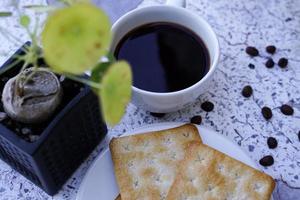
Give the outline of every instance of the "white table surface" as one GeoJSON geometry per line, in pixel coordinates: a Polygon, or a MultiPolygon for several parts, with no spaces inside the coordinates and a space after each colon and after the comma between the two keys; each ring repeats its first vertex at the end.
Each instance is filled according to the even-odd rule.
{"type": "MultiPolygon", "coordinates": [[[[274,192],[274,200],[291,200],[300,199],[300,143],[297,134],[300,130],[300,0],[253,0],[249,1],[231,0],[187,0],[187,9],[204,17],[213,27],[219,36],[222,53],[218,70],[214,78],[214,82],[208,92],[200,97],[193,105],[177,112],[168,114],[163,118],[159,119],[152,117],[149,113],[130,104],[122,121],[118,126],[110,129],[106,138],[85,162],[78,169],[57,195],[50,197],[0,160],[0,199],[15,200],[56,200],[60,199],[69,200],[75,199],[76,193],[83,177],[92,162],[107,146],[110,139],[136,127],[157,122],[188,122],[193,115],[202,115],[204,126],[211,128],[224,135],[247,151],[256,163],[262,156],[270,154],[274,156],[275,164],[262,170],[277,179],[277,186],[274,192]],[[250,45],[257,46],[264,56],[268,56],[264,51],[265,46],[269,44],[275,44],[279,49],[277,54],[273,56],[275,61],[284,56],[290,59],[288,69],[284,70],[277,67],[269,70],[264,67],[265,59],[261,58],[250,59],[244,52],[245,46],[250,45]],[[294,106],[295,114],[291,117],[283,116],[277,108],[284,103],[288,103],[294,106]],[[265,105],[272,107],[274,116],[268,124],[261,116],[260,109],[265,105]],[[244,101],[240,93],[243,86],[249,84],[254,88],[254,97],[244,101]],[[214,102],[215,108],[213,112],[207,113],[201,110],[200,105],[205,99],[214,102]],[[269,136],[277,137],[279,144],[277,149],[271,151],[266,144],[266,139],[269,136]],[[247,67],[250,62],[256,65],[254,70],[247,67]]],[[[136,7],[138,0],[94,0],[109,13],[113,21],[129,10],[136,7]]],[[[0,64],[4,62],[17,47],[9,41],[0,35],[0,64]]],[[[27,37],[21,29],[15,27],[13,20],[4,20],[0,19],[0,26],[4,26],[19,39],[20,43],[26,41],[27,37]]],[[[155,3],[163,3],[163,0],[144,0],[143,6],[148,6],[155,3]]],[[[44,0],[20,0],[24,4],[44,3],[44,0]]],[[[7,8],[10,0],[0,0],[0,10],[7,8]]]]}

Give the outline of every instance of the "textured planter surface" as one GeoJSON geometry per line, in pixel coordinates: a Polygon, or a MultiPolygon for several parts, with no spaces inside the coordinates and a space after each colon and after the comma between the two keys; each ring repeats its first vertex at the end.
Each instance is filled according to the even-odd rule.
{"type": "MultiPolygon", "coordinates": [[[[77,168],[87,157],[107,133],[107,128],[101,117],[99,106],[98,99],[88,87],[84,87],[67,105],[58,112],[41,134],[37,141],[30,143],[18,137],[18,135],[0,123],[0,157],[12,167],[46,192],[51,195],[55,194],[77,168]]],[[[1,70],[10,64],[15,59],[11,58],[2,66],[1,70]]],[[[11,73],[11,69],[4,73],[11,73]]],[[[16,54],[22,53],[19,49],[16,54]]]]}

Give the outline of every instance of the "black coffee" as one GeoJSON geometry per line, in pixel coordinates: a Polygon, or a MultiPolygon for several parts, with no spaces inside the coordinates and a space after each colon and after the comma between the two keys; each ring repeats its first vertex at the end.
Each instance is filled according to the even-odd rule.
{"type": "Polygon", "coordinates": [[[172,92],[181,90],[191,86],[203,78],[207,73],[209,69],[210,61],[208,50],[202,40],[194,33],[190,30],[182,26],[176,24],[160,22],[162,23],[152,23],[140,26],[127,34],[124,37],[119,43],[116,49],[115,54],[116,58],[127,60],[131,65],[133,73],[133,85],[138,88],[148,91],[157,92],[172,92]]]}

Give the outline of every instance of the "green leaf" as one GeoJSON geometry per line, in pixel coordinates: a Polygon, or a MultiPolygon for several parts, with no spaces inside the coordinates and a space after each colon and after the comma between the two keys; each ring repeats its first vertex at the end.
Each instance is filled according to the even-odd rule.
{"type": "Polygon", "coordinates": [[[0,17],[8,17],[12,16],[12,12],[0,12],[0,17]]]}
{"type": "MultiPolygon", "coordinates": [[[[96,67],[92,69],[90,80],[97,83],[100,83],[104,75],[109,68],[111,64],[110,62],[103,62],[105,63],[100,63],[96,65],[96,67]]],[[[98,93],[98,89],[96,88],[92,88],[92,90],[96,93],[98,93]]]]}
{"type": "Polygon", "coordinates": [[[106,54],[110,44],[111,38],[110,23],[108,18],[104,12],[92,4],[86,3],[82,3],[80,4],[75,4],[69,7],[63,8],[56,11],[47,19],[45,27],[42,33],[42,42],[44,53],[44,57],[47,63],[54,71],[76,74],[81,74],[86,71],[92,69],[98,62],[100,58],[106,54]]]}
{"type": "Polygon", "coordinates": [[[25,15],[22,15],[20,18],[20,24],[24,27],[28,27],[30,23],[30,19],[29,16],[25,15]]]}
{"type": "Polygon", "coordinates": [[[108,52],[107,57],[107,58],[109,61],[110,62],[115,62],[116,60],[116,59],[113,52],[108,52]]]}
{"type": "Polygon", "coordinates": [[[92,69],[91,76],[91,80],[98,83],[102,81],[103,76],[108,69],[111,64],[115,62],[116,62],[116,60],[113,54],[114,53],[109,52],[106,57],[107,57],[108,61],[106,62],[99,63],[92,69]]]}
{"type": "Polygon", "coordinates": [[[116,125],[121,119],[125,112],[126,107],[129,102],[131,97],[131,93],[132,89],[131,88],[132,78],[131,69],[128,63],[124,61],[120,61],[113,64],[107,71],[102,79],[101,88],[98,93],[100,97],[102,105],[102,110],[105,119],[108,124],[112,125],[116,125]]]}
{"type": "Polygon", "coordinates": [[[105,62],[97,64],[95,68],[94,67],[91,73],[91,80],[98,83],[101,82],[102,79],[105,73],[109,68],[111,64],[110,62],[105,62]]]}

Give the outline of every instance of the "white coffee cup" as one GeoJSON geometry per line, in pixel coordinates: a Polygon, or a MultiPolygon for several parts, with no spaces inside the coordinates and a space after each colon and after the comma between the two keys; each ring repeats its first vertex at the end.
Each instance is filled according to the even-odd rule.
{"type": "Polygon", "coordinates": [[[209,89],[209,84],[216,69],[220,53],[218,40],[216,34],[208,23],[199,16],[181,7],[185,0],[169,0],[166,5],[161,5],[139,8],[130,12],[123,16],[113,25],[112,30],[114,35],[111,49],[113,52],[121,39],[129,32],[135,28],[148,23],[157,22],[169,22],[181,25],[191,30],[201,38],[205,44],[209,52],[210,58],[210,67],[208,72],[200,81],[185,89],[174,92],[161,93],[146,91],[133,86],[132,103],[139,107],[151,112],[162,113],[166,113],[176,111],[188,105],[193,102],[202,94],[209,89]]]}

